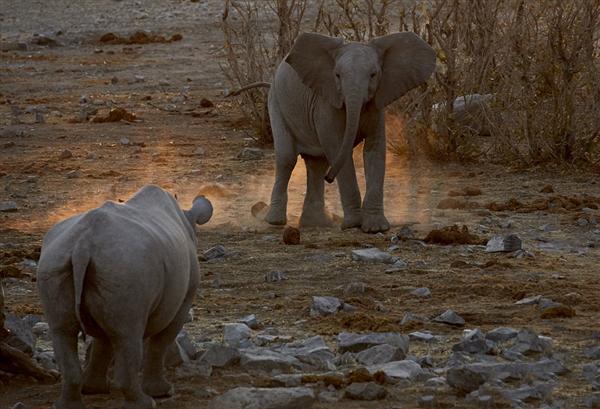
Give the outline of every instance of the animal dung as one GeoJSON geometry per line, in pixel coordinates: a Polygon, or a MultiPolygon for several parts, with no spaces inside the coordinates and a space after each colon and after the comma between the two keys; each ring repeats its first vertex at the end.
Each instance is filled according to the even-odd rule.
{"type": "Polygon", "coordinates": [[[283,240],[284,244],[289,245],[295,245],[300,244],[300,233],[299,229],[289,226],[284,229],[283,234],[283,240]]]}

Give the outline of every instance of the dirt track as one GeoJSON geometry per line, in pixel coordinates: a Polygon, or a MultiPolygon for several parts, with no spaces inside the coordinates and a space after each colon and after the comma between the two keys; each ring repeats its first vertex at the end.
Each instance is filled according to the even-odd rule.
{"type": "MultiPolygon", "coordinates": [[[[0,213],[0,267],[6,292],[7,309],[18,314],[41,313],[35,290],[34,273],[20,267],[24,258],[36,259],[44,232],[55,222],[108,200],[124,200],[145,183],[156,183],[176,193],[185,207],[202,185],[215,205],[215,218],[200,231],[200,251],[221,243],[232,254],[216,263],[203,263],[203,286],[194,306],[194,321],[186,326],[193,339],[219,339],[222,325],[254,312],[262,325],[299,339],[319,333],[332,341],[340,331],[394,330],[406,332],[398,323],[406,311],[433,317],[451,307],[467,320],[465,328],[528,327],[552,338],[572,372],[561,379],[552,396],[567,403],[566,407],[578,407],[591,388],[582,377],[583,349],[600,341],[599,226],[577,226],[577,219],[589,216],[579,206],[532,211],[488,211],[483,206],[513,198],[525,203],[560,195],[577,198],[584,193],[600,199],[600,178],[586,171],[563,170],[511,169],[492,166],[410,164],[391,156],[386,184],[386,211],[394,227],[387,235],[366,235],[356,230],[340,232],[338,228],[302,230],[302,244],[288,247],[280,242],[281,228],[271,227],[251,217],[250,208],[257,200],[268,201],[273,175],[273,151],[258,160],[241,160],[236,157],[241,148],[255,145],[239,111],[222,96],[227,84],[219,67],[221,1],[191,1],[30,1],[26,11],[21,1],[6,1],[0,15],[3,51],[0,55],[0,201],[14,200],[20,209],[13,213],[0,213]],[[515,259],[503,254],[487,254],[478,246],[442,246],[403,242],[393,254],[410,263],[408,270],[385,275],[386,266],[351,261],[350,250],[366,245],[387,249],[391,236],[402,224],[413,223],[418,237],[423,239],[432,228],[460,222],[486,239],[496,234],[517,233],[536,258],[515,259]],[[309,318],[308,309],[312,295],[335,295],[359,308],[352,316],[341,314],[325,318],[309,318]],[[538,308],[513,304],[520,298],[540,294],[574,307],[576,317],[541,319],[538,308]],[[98,41],[107,31],[126,36],[139,28],[167,37],[181,33],[181,42],[109,45],[98,41]],[[77,122],[84,98],[102,117],[113,107],[122,107],[138,116],[135,122],[100,123],[77,122]],[[468,210],[439,210],[436,205],[450,193],[468,186],[480,188],[484,194],[470,199],[482,204],[468,210]],[[34,114],[24,112],[16,125],[11,107],[44,107],[45,123],[34,123],[34,114]],[[337,287],[356,281],[364,282],[371,288],[364,295],[344,295],[337,287]],[[263,274],[275,270],[287,271],[287,281],[266,284],[263,274]],[[35,46],[33,33],[45,34],[59,42],[58,46],[35,46]],[[424,300],[408,295],[411,288],[427,286],[434,296],[424,300]],[[544,232],[538,228],[547,223],[557,226],[557,232],[544,232]],[[556,194],[539,192],[547,184],[553,185],[556,194]],[[203,97],[213,101],[214,107],[201,107],[203,97]],[[506,220],[513,221],[510,229],[499,226],[506,220]],[[194,154],[198,146],[206,150],[203,155],[194,154]],[[60,159],[65,149],[73,156],[60,159]]],[[[207,403],[197,389],[211,386],[220,392],[246,383],[263,384],[268,380],[248,377],[235,368],[215,372],[210,379],[178,377],[175,397],[158,402],[162,408],[199,408],[207,403]]],[[[48,408],[58,393],[59,385],[39,385],[27,379],[0,379],[0,408],[22,401],[30,408],[48,408]]],[[[446,359],[452,344],[460,338],[462,330],[431,323],[422,327],[447,338],[429,349],[412,342],[410,352],[418,356],[430,353],[435,363],[446,359]]],[[[393,389],[386,406],[414,407],[425,387],[417,385],[393,389]]],[[[294,224],[301,207],[305,176],[300,162],[291,182],[289,213],[294,224]]],[[[448,388],[437,394],[443,407],[461,407],[466,404],[448,388]]],[[[318,404],[314,407],[383,407],[381,402],[356,402],[343,400],[335,404],[318,404]]],[[[119,402],[112,397],[86,397],[89,407],[114,408],[119,402]]],[[[341,214],[335,186],[327,187],[329,210],[341,214]]],[[[599,220],[600,211],[591,209],[599,220]]]]}

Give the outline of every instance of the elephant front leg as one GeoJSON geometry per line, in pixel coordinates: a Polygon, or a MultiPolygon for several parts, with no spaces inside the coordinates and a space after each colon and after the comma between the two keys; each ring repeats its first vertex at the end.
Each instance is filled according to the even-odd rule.
{"type": "Polygon", "coordinates": [[[307,175],[307,188],[300,223],[301,227],[327,227],[332,225],[332,219],[326,214],[324,199],[324,179],[328,166],[327,160],[323,157],[313,157],[305,155],[303,157],[306,165],[307,175]]]}
{"type": "Polygon", "coordinates": [[[361,227],[364,232],[371,233],[384,232],[390,229],[390,225],[384,214],[383,197],[383,193],[386,162],[386,145],[383,113],[382,111],[373,133],[369,133],[368,137],[365,140],[363,151],[366,183],[366,192],[363,203],[363,218],[361,227]]]}
{"type": "Polygon", "coordinates": [[[275,174],[275,182],[272,191],[269,211],[265,217],[265,221],[273,225],[286,225],[287,219],[288,184],[297,160],[297,153],[295,149],[295,144],[292,136],[288,130],[275,103],[269,99],[269,112],[273,134],[275,155],[276,159],[275,174]]]}

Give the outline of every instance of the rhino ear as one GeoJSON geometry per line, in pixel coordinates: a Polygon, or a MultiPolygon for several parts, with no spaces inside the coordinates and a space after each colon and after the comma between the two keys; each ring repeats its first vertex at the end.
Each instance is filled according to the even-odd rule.
{"type": "Polygon", "coordinates": [[[381,109],[402,96],[410,90],[427,81],[435,69],[436,63],[435,51],[423,40],[413,32],[402,32],[372,39],[370,45],[376,48],[381,57],[382,65],[382,75],[374,99],[377,107],[381,109]]]}
{"type": "Polygon", "coordinates": [[[203,196],[198,196],[194,199],[192,207],[184,213],[192,225],[200,225],[204,224],[208,222],[212,216],[213,212],[213,208],[211,202],[203,196]]]}
{"type": "Polygon", "coordinates": [[[305,85],[310,88],[319,95],[325,98],[335,107],[339,109],[343,104],[343,96],[336,87],[335,74],[335,51],[343,45],[343,39],[336,38],[314,33],[303,33],[296,40],[291,50],[285,60],[297,73],[305,85]]]}

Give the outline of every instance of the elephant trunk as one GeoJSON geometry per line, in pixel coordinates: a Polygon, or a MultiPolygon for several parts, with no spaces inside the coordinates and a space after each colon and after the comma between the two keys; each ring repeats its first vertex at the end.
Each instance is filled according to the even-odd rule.
{"type": "Polygon", "coordinates": [[[354,144],[358,130],[360,118],[360,114],[362,107],[362,101],[360,97],[347,97],[345,101],[346,111],[346,119],[345,130],[341,147],[325,178],[328,183],[332,183],[337,175],[348,159],[351,159],[354,144]]]}

